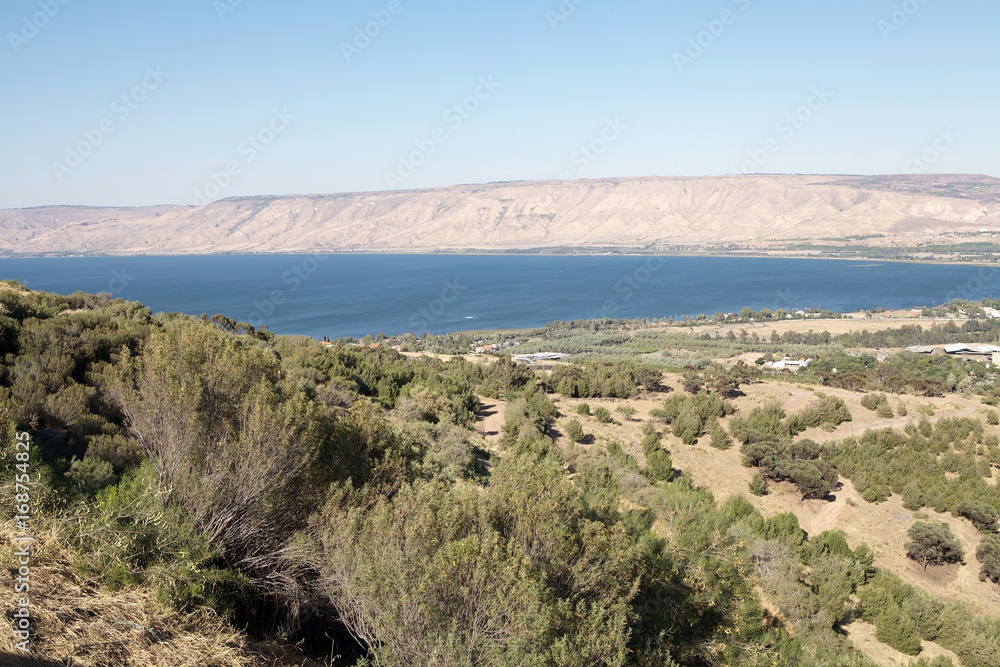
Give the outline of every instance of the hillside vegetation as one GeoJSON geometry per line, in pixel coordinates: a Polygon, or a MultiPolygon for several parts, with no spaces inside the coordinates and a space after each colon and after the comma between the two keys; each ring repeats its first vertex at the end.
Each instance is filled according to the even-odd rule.
{"type": "MultiPolygon", "coordinates": [[[[899,493],[910,508],[952,512],[961,566],[933,554],[937,523],[888,548],[928,569],[973,566],[987,588],[1000,574],[1000,550],[991,536],[1000,502],[990,483],[997,437],[976,418],[915,420],[901,433],[876,431],[845,437],[867,410],[843,388],[826,388],[793,410],[773,403],[748,404],[747,392],[791,386],[746,364],[709,365],[670,375],[642,363],[595,362],[539,373],[504,356],[480,361],[405,356],[385,347],[281,337],[227,319],[153,314],[140,304],[85,294],[54,296],[6,282],[0,289],[0,426],[4,480],[17,475],[16,434],[30,434],[30,526],[16,525],[14,485],[5,482],[0,513],[8,537],[27,530],[35,537],[32,648],[40,664],[148,665],[153,664],[538,665],[761,665],[866,667],[880,662],[856,649],[845,629],[870,620],[878,642],[908,655],[932,655],[942,645],[968,667],[995,665],[1000,651],[1000,622],[958,600],[943,601],[898,579],[907,573],[886,565],[882,550],[834,530],[804,530],[794,510],[760,511],[790,483],[807,502],[821,503],[852,481],[872,504],[899,493]],[[761,472],[759,488],[716,496],[701,480],[701,464],[679,465],[699,449],[715,461],[751,464],[761,472]],[[502,432],[486,438],[476,430],[482,396],[502,407],[502,432]],[[974,522],[984,539],[971,545],[965,527],[974,522]],[[920,476],[906,478],[907,465],[919,466],[920,476]]],[[[969,400],[996,396],[988,387],[945,387],[969,400]]],[[[14,584],[14,545],[2,555],[14,584]]],[[[18,654],[9,632],[0,651],[18,654]]]]}

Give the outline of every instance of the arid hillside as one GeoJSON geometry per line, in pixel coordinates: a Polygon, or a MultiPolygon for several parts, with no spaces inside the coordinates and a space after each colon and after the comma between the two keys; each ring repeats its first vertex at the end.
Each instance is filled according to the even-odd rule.
{"type": "Polygon", "coordinates": [[[659,177],[565,181],[492,183],[405,191],[312,195],[242,197],[226,199],[200,207],[170,206],[135,208],[54,207],[0,210],[0,254],[163,254],[488,249],[644,247],[730,243],[747,246],[777,240],[882,235],[894,237],[1000,229],[1000,178],[966,175],[867,176],[761,175],[683,178],[659,177]]]}

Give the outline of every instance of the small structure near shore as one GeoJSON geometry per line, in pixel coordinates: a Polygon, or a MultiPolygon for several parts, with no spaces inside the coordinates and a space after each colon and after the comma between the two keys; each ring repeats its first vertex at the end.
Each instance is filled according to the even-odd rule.
{"type": "Polygon", "coordinates": [[[565,355],[559,353],[545,352],[537,353],[514,356],[513,361],[521,363],[530,364],[542,361],[552,361],[560,359],[565,355]]]}

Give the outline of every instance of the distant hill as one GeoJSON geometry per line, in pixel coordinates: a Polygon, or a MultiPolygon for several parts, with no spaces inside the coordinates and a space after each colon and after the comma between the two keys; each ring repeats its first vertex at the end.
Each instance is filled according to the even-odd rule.
{"type": "Polygon", "coordinates": [[[753,244],[785,239],[812,239],[879,234],[898,236],[1000,230],[1000,179],[978,175],[931,175],[847,176],[767,175],[704,177],[652,177],[562,181],[521,181],[400,191],[312,195],[236,197],[201,206],[168,206],[121,208],[63,206],[0,210],[0,254],[187,254],[336,251],[414,251],[570,247],[595,251],[610,247],[649,247],[667,244],[753,244]]]}

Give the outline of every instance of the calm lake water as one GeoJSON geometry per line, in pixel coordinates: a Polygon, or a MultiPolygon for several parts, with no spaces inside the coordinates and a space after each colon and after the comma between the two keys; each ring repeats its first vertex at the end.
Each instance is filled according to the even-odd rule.
{"type": "Polygon", "coordinates": [[[742,306],[792,309],[818,307],[845,312],[882,306],[896,308],[929,305],[954,299],[1000,296],[1000,271],[991,267],[792,259],[616,256],[288,255],[223,256],[0,259],[0,279],[18,279],[34,289],[67,294],[76,291],[113,293],[116,297],[143,302],[156,312],[219,313],[256,325],[265,324],[275,333],[338,337],[380,332],[395,334],[410,331],[440,333],[476,329],[532,327],[558,320],[609,317],[668,317],[738,311],[742,306]]]}

